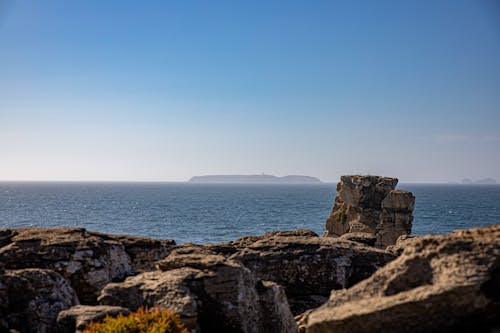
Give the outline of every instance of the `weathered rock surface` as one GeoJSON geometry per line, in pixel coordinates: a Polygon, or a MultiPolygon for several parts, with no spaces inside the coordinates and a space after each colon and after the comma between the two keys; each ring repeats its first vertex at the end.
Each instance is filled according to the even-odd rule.
{"type": "Polygon", "coordinates": [[[78,299],[75,292],[63,277],[59,274],[51,270],[41,269],[20,269],[18,270],[6,270],[3,277],[7,292],[8,306],[4,313],[5,319],[9,329],[14,329],[23,333],[51,333],[55,331],[57,314],[61,311],[69,308],[74,305],[78,304],[78,299]]]}
{"type": "Polygon", "coordinates": [[[124,247],[131,260],[132,269],[136,272],[142,272],[154,270],[156,261],[166,257],[175,244],[176,244],[174,240],[163,240],[127,235],[110,235],[110,237],[120,242],[124,247]]]}
{"type": "Polygon", "coordinates": [[[215,254],[201,254],[184,249],[181,253],[166,258],[157,264],[161,270],[149,272],[127,278],[124,282],[107,284],[98,300],[103,304],[123,306],[134,310],[141,306],[171,308],[178,313],[188,328],[203,332],[296,332],[296,324],[290,311],[284,292],[276,283],[258,281],[252,273],[240,263],[215,254]]]}
{"type": "Polygon", "coordinates": [[[270,237],[261,239],[233,254],[229,258],[241,262],[259,278],[263,280],[275,281],[284,287],[294,314],[300,313],[308,309],[321,305],[329,295],[332,289],[338,289],[347,288],[370,276],[378,269],[394,259],[393,255],[387,252],[350,241],[332,238],[316,237],[312,238],[296,237],[270,237]]]}
{"type": "Polygon", "coordinates": [[[368,233],[376,236],[376,247],[384,248],[395,243],[396,239],[401,235],[410,233],[413,219],[412,213],[415,199],[411,192],[395,190],[398,180],[394,178],[375,176],[365,176],[355,175],[353,176],[343,176],[337,186],[337,193],[332,210],[326,222],[326,236],[337,237],[349,233],[368,233]]]}
{"type": "Polygon", "coordinates": [[[195,256],[200,260],[216,255],[240,262],[254,273],[257,278],[266,281],[273,281],[281,285],[285,289],[293,314],[298,314],[308,309],[314,308],[324,303],[327,299],[332,289],[347,288],[368,277],[395,257],[392,253],[339,238],[325,238],[304,230],[267,233],[261,236],[255,236],[243,237],[232,242],[207,245],[197,245],[189,244],[177,247],[158,265],[163,269],[169,269],[169,265],[175,265],[181,267],[192,265],[185,261],[195,256]]]}
{"type": "Polygon", "coordinates": [[[342,333],[371,332],[491,332],[500,327],[500,224],[488,227],[454,232],[448,235],[418,237],[407,243],[401,255],[367,279],[346,290],[333,291],[327,304],[305,315],[301,321],[301,331],[309,333],[326,332],[342,333]]]}
{"type": "Polygon", "coordinates": [[[413,213],[415,198],[411,192],[399,190],[393,190],[385,197],[381,204],[382,211],[379,224],[376,227],[376,238],[377,238],[375,246],[383,248],[395,244],[398,238],[403,235],[410,235],[413,221],[413,213]]]}
{"type": "Polygon", "coordinates": [[[44,268],[53,270],[65,277],[76,291],[81,302],[85,304],[94,304],[101,289],[108,283],[112,281],[122,280],[127,276],[143,269],[151,269],[154,261],[165,255],[172,245],[170,241],[151,240],[132,236],[112,236],[86,230],[82,228],[27,228],[27,229],[0,230],[0,262],[4,262],[6,269],[37,268],[44,268]]]}
{"type": "Polygon", "coordinates": [[[58,333],[79,333],[85,330],[89,326],[91,322],[99,322],[108,316],[111,317],[115,317],[121,314],[126,315],[130,314],[130,310],[126,308],[114,306],[97,306],[77,305],[66,310],[60,312],[57,318],[57,327],[55,331],[58,333]]]}
{"type": "Polygon", "coordinates": [[[360,243],[371,246],[375,246],[376,240],[377,242],[377,237],[373,234],[369,233],[357,232],[350,232],[352,233],[347,233],[340,236],[339,238],[342,239],[360,243]]]}

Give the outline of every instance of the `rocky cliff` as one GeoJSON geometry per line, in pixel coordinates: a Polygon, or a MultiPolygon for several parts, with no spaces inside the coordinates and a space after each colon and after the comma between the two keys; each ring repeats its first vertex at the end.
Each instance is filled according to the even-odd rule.
{"type": "Polygon", "coordinates": [[[319,308],[305,314],[300,319],[301,332],[311,333],[328,332],[343,333],[382,332],[497,332],[500,328],[500,224],[488,227],[454,232],[449,235],[430,236],[415,238],[408,242],[399,257],[379,270],[369,278],[350,288],[332,292],[328,301],[319,308]]]}
{"type": "Polygon", "coordinates": [[[352,233],[372,235],[375,239],[375,246],[382,248],[395,244],[397,238],[403,235],[409,235],[411,231],[415,198],[411,192],[394,189],[399,181],[395,178],[375,176],[367,176],[355,175],[353,176],[342,176],[337,186],[337,192],[331,213],[327,219],[325,236],[335,237],[352,233]]]}
{"type": "Polygon", "coordinates": [[[324,238],[306,230],[272,232],[261,236],[244,237],[228,243],[205,245],[188,244],[175,246],[173,241],[146,239],[137,237],[107,235],[76,228],[56,229],[20,229],[0,231],[0,259],[2,263],[0,277],[0,323],[3,327],[25,332],[74,332],[82,329],[92,320],[102,319],[106,314],[114,315],[137,309],[142,306],[171,308],[178,312],[186,325],[197,332],[295,332],[297,327],[293,316],[318,306],[326,301],[331,290],[350,287],[368,277],[395,257],[392,253],[344,239],[324,238]]]}

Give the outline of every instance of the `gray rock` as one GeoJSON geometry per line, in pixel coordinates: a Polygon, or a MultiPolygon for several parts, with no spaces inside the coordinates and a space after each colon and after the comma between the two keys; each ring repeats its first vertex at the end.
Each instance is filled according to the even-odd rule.
{"type": "Polygon", "coordinates": [[[124,247],[131,260],[132,269],[136,272],[142,272],[154,270],[156,261],[166,257],[175,244],[176,244],[174,240],[163,240],[127,235],[110,235],[111,238],[120,242],[124,247]]]}
{"type": "Polygon", "coordinates": [[[133,310],[141,306],[170,308],[179,314],[181,319],[188,328],[203,332],[296,332],[296,325],[281,287],[273,283],[262,282],[256,279],[252,272],[239,263],[216,254],[190,252],[191,251],[174,251],[166,258],[158,263],[160,270],[145,273],[129,278],[120,283],[111,283],[104,288],[99,298],[102,304],[125,306],[133,310]]]}
{"type": "Polygon", "coordinates": [[[79,333],[83,331],[93,322],[100,322],[108,316],[111,317],[115,317],[119,315],[126,315],[130,314],[130,310],[126,308],[113,306],[95,306],[77,305],[60,312],[57,318],[57,326],[56,333],[79,333]]]}
{"type": "Polygon", "coordinates": [[[233,254],[229,258],[240,262],[252,271],[259,279],[273,281],[283,286],[286,292],[293,313],[298,314],[323,303],[333,289],[347,288],[370,276],[378,269],[395,258],[391,253],[353,242],[336,238],[312,237],[272,237],[262,238],[233,254]]]}
{"type": "Polygon", "coordinates": [[[373,274],[376,270],[395,258],[393,254],[382,250],[338,238],[326,238],[301,231],[293,232],[289,231],[269,233],[261,236],[251,236],[240,238],[235,241],[221,244],[201,245],[188,244],[176,247],[164,260],[159,263],[159,267],[164,270],[185,267],[190,267],[200,269],[223,262],[227,258],[241,263],[252,271],[257,278],[266,281],[273,281],[284,287],[293,314],[297,314],[318,306],[326,301],[332,289],[339,289],[349,287],[373,274]]]}
{"type": "Polygon", "coordinates": [[[348,333],[373,332],[492,332],[500,326],[500,224],[488,227],[454,232],[448,235],[418,237],[408,242],[401,255],[367,279],[346,290],[333,291],[328,302],[322,306],[304,315],[300,320],[301,332],[314,333],[325,332],[348,333]]]}
{"type": "Polygon", "coordinates": [[[85,304],[95,304],[101,289],[109,282],[122,280],[127,276],[132,275],[139,271],[153,269],[155,261],[165,256],[173,245],[173,241],[163,241],[131,236],[116,236],[103,234],[86,230],[82,228],[28,228],[26,229],[0,230],[0,262],[4,262],[6,269],[37,268],[44,268],[53,270],[59,273],[69,281],[77,293],[81,302],[85,304]]]}
{"type": "Polygon", "coordinates": [[[78,304],[78,299],[75,292],[63,277],[59,274],[51,270],[43,269],[21,269],[17,270],[5,270],[4,279],[7,290],[9,307],[6,312],[6,320],[10,329],[14,329],[24,333],[51,333],[55,331],[57,314],[61,311],[69,308],[74,305],[78,304]]]}

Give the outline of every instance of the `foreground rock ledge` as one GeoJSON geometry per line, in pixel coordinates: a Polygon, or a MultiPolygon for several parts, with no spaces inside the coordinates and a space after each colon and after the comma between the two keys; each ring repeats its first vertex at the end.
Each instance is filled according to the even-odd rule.
{"type": "Polygon", "coordinates": [[[166,256],[175,243],[173,240],[158,240],[133,236],[109,235],[91,231],[81,228],[23,228],[0,230],[0,262],[8,269],[39,268],[50,269],[60,274],[70,282],[71,286],[76,292],[81,303],[86,304],[95,304],[100,291],[107,283],[118,280],[122,280],[126,277],[135,273],[154,269],[154,262],[166,256]]]}
{"type": "Polygon", "coordinates": [[[454,232],[448,235],[436,236],[428,236],[412,239],[399,257],[378,271],[369,278],[346,290],[333,291],[328,302],[300,318],[300,332],[314,333],[327,332],[343,333],[370,332],[489,332],[500,330],[500,224],[488,227],[454,232]]]}

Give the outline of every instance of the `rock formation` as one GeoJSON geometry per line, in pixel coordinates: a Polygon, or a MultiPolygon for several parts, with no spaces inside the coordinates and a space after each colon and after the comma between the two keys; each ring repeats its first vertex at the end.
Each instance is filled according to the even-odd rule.
{"type": "Polygon", "coordinates": [[[489,332],[500,326],[500,225],[455,232],[449,235],[414,237],[408,235],[414,198],[410,193],[393,189],[396,181],[384,178],[343,177],[346,185],[340,185],[331,227],[348,230],[338,237],[321,237],[309,230],[277,231],[258,236],[246,236],[227,243],[202,245],[188,244],[175,246],[173,241],[148,239],[140,237],[107,235],[76,228],[0,230],[0,332],[69,333],[82,331],[91,321],[128,313],[143,306],[169,308],[178,313],[187,327],[198,332],[239,332],[244,333],[297,332],[296,314],[300,332],[444,332],[460,331],[489,332]],[[336,224],[338,216],[346,216],[342,223],[336,224]],[[372,245],[384,247],[389,241],[392,245],[380,250],[372,245]],[[369,219],[378,215],[376,222],[369,219]]]}
{"type": "Polygon", "coordinates": [[[408,242],[400,257],[386,265],[370,277],[349,289],[333,291],[327,303],[305,315],[301,319],[301,332],[311,333],[328,332],[344,333],[379,332],[496,332],[500,327],[500,224],[488,227],[454,232],[448,235],[430,236],[415,238],[408,242]]]}
{"type": "Polygon", "coordinates": [[[242,263],[253,272],[259,279],[274,281],[284,286],[293,313],[298,314],[313,307],[317,307],[325,301],[331,290],[347,288],[370,276],[378,269],[395,258],[391,253],[346,240],[334,238],[294,236],[268,236],[257,240],[236,252],[229,257],[242,263]]]}
{"type": "Polygon", "coordinates": [[[363,234],[368,234],[362,239],[368,241],[370,235],[375,236],[375,246],[383,248],[394,244],[399,236],[410,233],[413,219],[413,210],[415,198],[409,191],[395,190],[398,180],[394,178],[375,176],[355,176],[343,176],[337,186],[337,193],[332,210],[326,222],[326,231],[325,236],[337,237],[350,233],[363,234]]]}
{"type": "Polygon", "coordinates": [[[246,236],[230,242],[220,244],[200,245],[187,244],[176,247],[165,259],[171,261],[180,262],[184,254],[195,254],[199,256],[220,255],[239,262],[252,271],[256,277],[262,280],[274,281],[284,287],[293,315],[295,315],[320,305],[326,301],[332,289],[339,289],[349,287],[373,274],[376,270],[395,258],[392,253],[339,238],[329,238],[319,237],[313,232],[306,230],[297,230],[293,231],[277,231],[258,236],[246,236]]]}
{"type": "Polygon", "coordinates": [[[3,280],[5,284],[5,292],[4,301],[8,306],[2,310],[3,322],[3,327],[0,331],[8,331],[6,325],[10,329],[14,329],[23,333],[51,333],[55,331],[55,319],[60,311],[67,309],[74,305],[78,304],[78,299],[75,292],[63,277],[59,274],[51,270],[32,268],[30,269],[6,270],[3,275],[3,280]]]}
{"type": "Polygon", "coordinates": [[[184,252],[160,261],[158,265],[160,270],[141,274],[127,279],[123,282],[107,284],[98,300],[103,304],[124,306],[134,310],[141,306],[171,308],[180,315],[181,319],[189,329],[204,332],[237,332],[246,333],[297,332],[296,324],[289,308],[286,297],[281,287],[272,282],[260,281],[242,264],[219,255],[215,255],[184,252]]]}
{"type": "Polygon", "coordinates": [[[131,236],[114,236],[88,231],[82,228],[57,228],[51,229],[39,228],[0,230],[0,261],[4,264],[6,269],[37,268],[42,268],[54,270],[66,278],[77,293],[80,301],[85,304],[95,304],[97,297],[104,286],[111,281],[121,280],[137,271],[152,269],[155,261],[166,255],[175,242],[167,240],[163,241],[131,236]]]}

